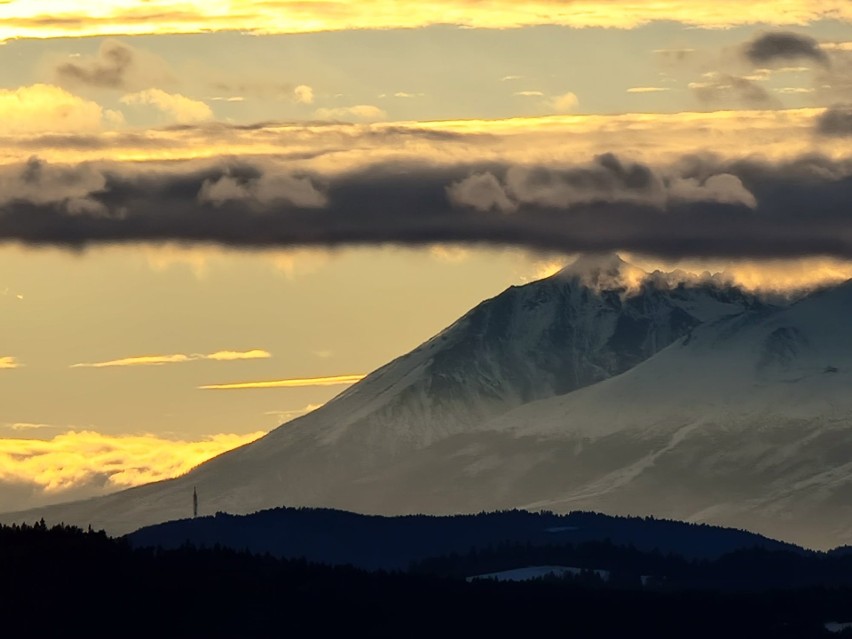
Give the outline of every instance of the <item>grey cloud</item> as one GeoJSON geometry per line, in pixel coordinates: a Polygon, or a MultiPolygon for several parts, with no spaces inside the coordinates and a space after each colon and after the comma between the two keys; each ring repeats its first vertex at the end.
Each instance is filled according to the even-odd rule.
{"type": "Polygon", "coordinates": [[[157,57],[114,39],[108,39],[103,41],[96,55],[65,62],[55,66],[54,74],[58,83],[65,85],[80,85],[119,90],[133,90],[170,82],[172,78],[166,63],[157,57]]]}
{"type": "Polygon", "coordinates": [[[661,59],[671,63],[680,64],[695,56],[696,52],[695,49],[687,48],[682,48],[678,49],[657,49],[652,52],[657,54],[661,59]]]}
{"type": "Polygon", "coordinates": [[[779,32],[763,32],[743,46],[743,54],[752,64],[765,66],[780,63],[785,63],[795,60],[810,60],[823,66],[828,66],[829,59],[816,40],[808,36],[791,32],[779,32]]]}
{"type": "Polygon", "coordinates": [[[326,206],[327,200],[309,177],[285,174],[265,174],[255,178],[248,178],[225,175],[215,180],[205,180],[198,194],[198,201],[204,203],[212,203],[216,206],[220,206],[229,201],[244,201],[253,202],[261,208],[278,201],[304,208],[316,208],[326,206]]]}
{"type": "Polygon", "coordinates": [[[665,209],[679,202],[714,202],[756,207],[756,200],[737,176],[726,173],[697,176],[667,175],[642,164],[625,162],[610,152],[598,157],[589,165],[564,169],[541,167],[512,167],[506,170],[505,180],[501,181],[491,173],[475,173],[450,187],[448,193],[453,204],[470,207],[482,211],[495,209],[507,213],[528,205],[546,208],[565,209],[585,204],[622,203],[644,205],[665,209]]]}
{"type": "MultiPolygon", "coordinates": [[[[652,167],[604,154],[595,161],[574,167],[522,167],[491,163],[445,167],[399,163],[378,165],[332,178],[315,175],[293,175],[269,165],[244,161],[221,162],[201,168],[177,163],[161,166],[161,170],[130,171],[118,164],[99,168],[106,184],[85,196],[109,214],[92,214],[84,209],[72,214],[63,203],[20,198],[0,206],[0,241],[79,248],[95,244],[175,241],[247,248],[373,244],[423,245],[436,242],[519,246],[552,252],[627,250],[666,257],[781,257],[824,255],[852,258],[852,163],[812,155],[778,165],[754,161],[724,162],[712,157],[690,157],[670,167],[652,167]],[[205,184],[219,184],[228,177],[221,193],[238,196],[199,201],[205,184]],[[476,176],[488,176],[459,200],[447,190],[476,176]],[[284,190],[285,197],[257,196],[264,181],[284,190]],[[482,203],[478,210],[463,198],[482,203]]],[[[84,172],[77,181],[87,186],[84,172]]]]}
{"type": "Polygon", "coordinates": [[[0,167],[0,206],[23,202],[41,205],[60,205],[69,213],[105,213],[104,207],[90,197],[106,187],[106,178],[98,169],[88,164],[73,166],[52,165],[33,157],[22,165],[0,167]]]}
{"type": "Polygon", "coordinates": [[[704,81],[691,83],[689,87],[700,101],[707,103],[734,102],[751,106],[764,107],[778,103],[766,90],[757,83],[746,78],[724,73],[715,72],[707,75],[704,81]]]}
{"type": "Polygon", "coordinates": [[[826,136],[839,137],[852,136],[852,104],[837,105],[826,110],[817,120],[817,131],[821,134],[826,136]]]}
{"type": "Polygon", "coordinates": [[[841,103],[849,103],[852,99],[852,51],[836,50],[831,52],[831,66],[820,70],[814,79],[817,95],[824,104],[841,103]]]}
{"type": "Polygon", "coordinates": [[[132,48],[120,42],[113,40],[107,40],[101,45],[97,58],[78,63],[74,62],[67,62],[56,67],[55,72],[60,81],[84,84],[104,88],[121,89],[126,87],[126,76],[133,66],[134,60],[134,52],[132,48]]]}

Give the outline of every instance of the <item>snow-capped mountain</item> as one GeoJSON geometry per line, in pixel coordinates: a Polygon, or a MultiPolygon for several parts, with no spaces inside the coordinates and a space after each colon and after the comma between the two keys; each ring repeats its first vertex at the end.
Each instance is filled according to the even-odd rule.
{"type": "Polygon", "coordinates": [[[476,424],[533,400],[569,392],[624,372],[684,336],[699,325],[761,304],[737,289],[709,284],[689,287],[654,280],[643,286],[639,280],[647,274],[612,255],[583,258],[548,279],[510,289],[480,304],[430,341],[379,369],[297,426],[317,432],[303,423],[331,419],[337,426],[322,426],[324,443],[354,435],[378,454],[423,447],[452,434],[469,431],[476,424]]]}
{"type": "MultiPolygon", "coordinates": [[[[574,392],[528,403],[483,424],[477,437],[452,437],[407,459],[404,474],[401,466],[363,486],[368,492],[392,479],[425,473],[445,459],[430,485],[434,495],[454,495],[453,507],[461,511],[477,506],[468,496],[486,495],[491,508],[513,506],[562,512],[586,508],[612,513],[650,514],[743,527],[814,547],[830,547],[852,539],[852,281],[815,294],[784,309],[757,308],[698,327],[688,336],[622,374],[574,392]]],[[[406,485],[388,498],[392,503],[413,487],[406,485]]]]}
{"type": "Polygon", "coordinates": [[[595,507],[614,512],[649,512],[700,521],[710,520],[777,534],[817,547],[852,539],[852,314],[852,281],[772,313],[751,312],[696,329],[689,337],[623,374],[578,392],[529,404],[489,422],[488,429],[518,438],[560,442],[553,458],[569,463],[573,470],[550,473],[551,496],[532,500],[525,506],[558,510],[595,507]]]}
{"type": "MultiPolygon", "coordinates": [[[[384,366],[313,413],[286,424],[256,442],[209,461],[183,477],[95,499],[1,518],[7,520],[41,516],[125,532],[145,524],[188,516],[193,486],[197,486],[203,512],[245,513],[281,505],[332,506],[370,513],[460,512],[524,506],[569,510],[579,508],[724,521],[737,526],[742,498],[771,497],[777,477],[767,469],[763,485],[759,469],[796,463],[793,452],[810,450],[789,430],[772,430],[789,448],[753,439],[753,433],[769,427],[763,418],[797,408],[798,423],[852,415],[852,408],[839,398],[831,414],[821,406],[842,392],[846,363],[840,355],[843,327],[827,332],[824,305],[843,306],[832,297],[844,288],[803,300],[786,310],[763,303],[736,288],[706,280],[686,282],[658,273],[650,276],[612,256],[583,258],[550,278],[508,290],[478,306],[424,345],[384,366]],[[790,375],[807,361],[813,374],[799,387],[790,375]],[[832,349],[823,342],[828,334],[837,335],[835,358],[821,362],[832,349]],[[775,466],[761,456],[768,450],[780,457],[775,466]],[[744,476],[757,483],[746,490],[738,484],[744,476]]],[[[804,469],[796,478],[814,480],[804,469]]],[[[812,469],[822,463],[815,451],[812,469]]]]}

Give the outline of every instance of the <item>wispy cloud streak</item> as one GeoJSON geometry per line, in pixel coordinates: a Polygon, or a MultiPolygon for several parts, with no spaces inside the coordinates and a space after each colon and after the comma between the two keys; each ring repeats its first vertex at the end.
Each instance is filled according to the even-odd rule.
{"type": "Polygon", "coordinates": [[[88,363],[77,363],[70,366],[70,368],[99,368],[145,366],[156,366],[197,361],[230,361],[260,359],[266,359],[271,357],[270,353],[264,350],[255,349],[248,351],[220,351],[208,354],[177,354],[136,356],[107,361],[88,363]]]}
{"type": "Polygon", "coordinates": [[[345,375],[307,378],[294,378],[278,380],[241,382],[205,385],[197,387],[202,390],[236,390],[259,389],[292,388],[304,387],[344,385],[356,383],[365,377],[364,373],[363,374],[345,375]]]}

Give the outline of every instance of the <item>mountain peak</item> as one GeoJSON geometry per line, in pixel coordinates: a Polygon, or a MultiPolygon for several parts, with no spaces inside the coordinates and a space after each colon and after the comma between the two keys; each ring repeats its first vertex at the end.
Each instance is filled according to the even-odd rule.
{"type": "Polygon", "coordinates": [[[559,279],[576,279],[586,286],[604,290],[634,289],[648,276],[647,272],[625,261],[616,253],[586,253],[580,255],[576,260],[562,269],[553,277],[559,279]]]}

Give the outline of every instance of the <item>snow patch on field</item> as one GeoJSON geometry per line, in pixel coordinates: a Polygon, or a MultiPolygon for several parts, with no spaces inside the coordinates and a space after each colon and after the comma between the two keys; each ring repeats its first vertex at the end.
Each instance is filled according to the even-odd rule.
{"type": "Polygon", "coordinates": [[[553,566],[531,566],[516,569],[473,576],[467,578],[468,582],[479,580],[495,580],[501,582],[519,582],[550,577],[561,578],[567,575],[577,576],[587,572],[592,573],[606,582],[610,579],[610,571],[597,569],[589,570],[575,567],[553,566]]]}

